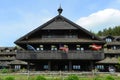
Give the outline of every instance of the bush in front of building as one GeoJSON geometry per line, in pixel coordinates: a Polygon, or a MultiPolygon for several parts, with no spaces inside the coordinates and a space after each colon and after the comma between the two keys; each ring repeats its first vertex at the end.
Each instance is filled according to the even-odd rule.
{"type": "Polygon", "coordinates": [[[3,69],[2,68],[0,72],[3,73],[8,73],[10,71],[8,69],[4,68],[3,69]]]}
{"type": "Polygon", "coordinates": [[[0,76],[0,80],[4,80],[1,78],[0,76]]]}
{"type": "Polygon", "coordinates": [[[79,77],[76,75],[70,75],[66,78],[64,79],[66,80],[79,80],[79,77]]]}
{"type": "Polygon", "coordinates": [[[15,77],[9,76],[4,79],[5,80],[15,80],[15,77]]]}
{"type": "Polygon", "coordinates": [[[64,80],[60,77],[55,78],[51,79],[52,80],[64,80]]]}
{"type": "Polygon", "coordinates": [[[111,76],[110,75],[106,77],[105,80],[116,80],[111,76]]]}
{"type": "Polygon", "coordinates": [[[100,78],[102,77],[99,76],[96,76],[93,80],[100,80],[104,80],[100,78]]]}
{"type": "Polygon", "coordinates": [[[37,76],[35,80],[48,80],[43,76],[37,76]]]}

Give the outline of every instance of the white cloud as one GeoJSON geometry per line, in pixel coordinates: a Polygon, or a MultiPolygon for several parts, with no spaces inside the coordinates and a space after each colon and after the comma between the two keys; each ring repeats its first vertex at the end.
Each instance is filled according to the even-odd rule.
{"type": "Polygon", "coordinates": [[[90,15],[86,17],[83,17],[77,20],[76,23],[85,28],[89,30],[91,30],[95,32],[96,32],[105,28],[112,27],[120,25],[120,10],[114,9],[106,9],[93,13],[90,15]]]}

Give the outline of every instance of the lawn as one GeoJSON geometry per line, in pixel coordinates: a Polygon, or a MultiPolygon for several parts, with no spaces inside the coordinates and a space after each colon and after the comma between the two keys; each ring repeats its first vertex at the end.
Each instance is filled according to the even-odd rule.
{"type": "Polygon", "coordinates": [[[46,76],[41,75],[43,77],[43,78],[38,79],[40,78],[37,79],[38,76],[41,76],[39,74],[35,75],[30,75],[29,78],[30,79],[28,79],[28,75],[26,74],[15,74],[17,73],[11,74],[2,74],[1,72],[0,76],[0,80],[6,80],[7,77],[14,77],[14,79],[10,79],[8,80],[77,80],[77,78],[80,78],[78,80],[120,80],[120,77],[118,76],[112,75],[108,74],[110,75],[106,74],[100,74],[96,76],[89,76],[91,75],[85,76],[76,76],[78,75],[70,76],[72,75],[66,76],[58,76],[60,75],[56,76],[52,75],[53,76],[48,76],[44,75],[46,76]],[[46,79],[43,79],[44,77],[46,79]]]}

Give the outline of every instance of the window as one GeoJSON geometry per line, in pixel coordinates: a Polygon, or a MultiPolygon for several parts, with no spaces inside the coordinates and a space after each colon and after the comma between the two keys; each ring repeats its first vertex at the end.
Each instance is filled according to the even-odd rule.
{"type": "Polygon", "coordinates": [[[44,50],[43,45],[40,45],[39,51],[40,50],[44,50]]]}
{"type": "Polygon", "coordinates": [[[116,46],[111,47],[114,49],[112,50],[116,50],[116,46]]]}
{"type": "Polygon", "coordinates": [[[84,51],[84,49],[85,48],[81,47],[81,51],[84,51]]]}
{"type": "Polygon", "coordinates": [[[76,70],[80,70],[81,66],[79,65],[73,65],[73,69],[76,70]]]}
{"type": "Polygon", "coordinates": [[[80,50],[80,45],[76,45],[76,50],[80,50]]]}
{"type": "Polygon", "coordinates": [[[48,70],[48,65],[44,65],[43,68],[46,70],[48,70]]]}
{"type": "Polygon", "coordinates": [[[96,68],[102,70],[104,70],[104,65],[97,65],[96,68]]]}
{"type": "Polygon", "coordinates": [[[112,39],[110,38],[106,38],[105,41],[108,42],[112,42],[112,39]]]}
{"type": "Polygon", "coordinates": [[[38,51],[41,49],[39,48],[35,49],[38,51]]]}
{"type": "Polygon", "coordinates": [[[51,45],[51,50],[57,50],[57,47],[55,45],[51,45]]]}
{"type": "Polygon", "coordinates": [[[19,65],[15,65],[15,70],[20,70],[21,68],[21,66],[19,65]]]}

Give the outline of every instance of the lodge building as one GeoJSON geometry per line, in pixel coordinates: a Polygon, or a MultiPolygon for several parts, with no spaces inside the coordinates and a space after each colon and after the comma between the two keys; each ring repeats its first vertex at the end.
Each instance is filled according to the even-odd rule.
{"type": "Polygon", "coordinates": [[[46,70],[51,71],[90,71],[95,68],[99,69],[101,71],[108,71],[108,67],[111,66],[113,66],[117,69],[116,65],[119,63],[118,58],[120,55],[120,36],[101,36],[99,37],[90,32],[82,27],[78,25],[61,15],[62,11],[62,10],[61,6],[58,10],[58,15],[39,27],[32,31],[15,41],[15,44],[20,47],[19,48],[17,47],[5,48],[1,47],[0,50],[0,68],[5,67],[9,68],[9,66],[16,69],[27,68],[27,67],[31,70],[42,71],[46,70]],[[3,65],[3,63],[6,63],[6,65],[3,65]],[[98,48],[96,50],[96,47],[100,47],[98,48]]]}

